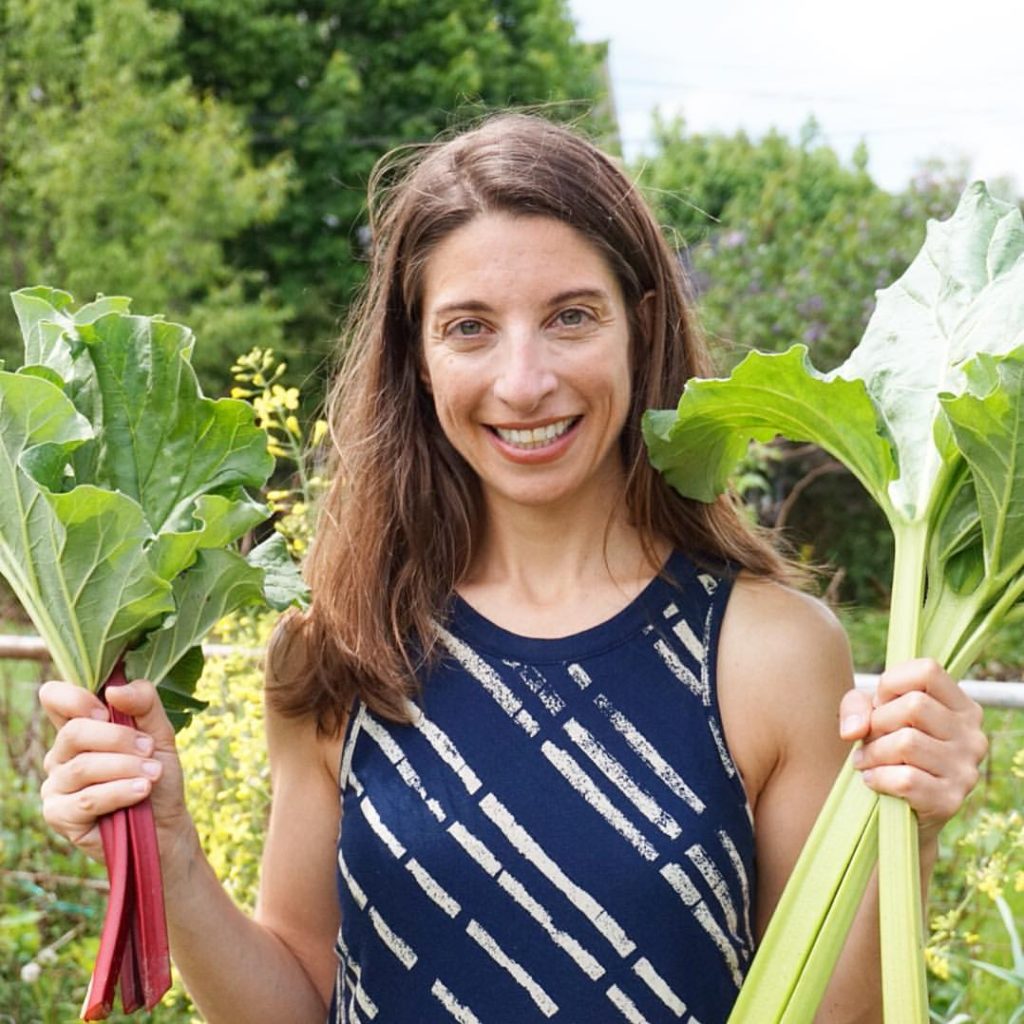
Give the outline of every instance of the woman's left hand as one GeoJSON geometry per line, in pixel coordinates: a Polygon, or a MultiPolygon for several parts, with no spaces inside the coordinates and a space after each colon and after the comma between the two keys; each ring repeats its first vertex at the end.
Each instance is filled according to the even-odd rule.
{"type": "Polygon", "coordinates": [[[917,814],[921,844],[934,842],[944,824],[956,814],[979,779],[979,766],[988,752],[988,741],[982,729],[982,710],[933,659],[922,658],[897,665],[881,675],[875,696],[854,690],[845,694],[840,707],[840,733],[846,741],[863,740],[863,745],[852,755],[865,783],[874,791],[904,797],[917,814]]]}

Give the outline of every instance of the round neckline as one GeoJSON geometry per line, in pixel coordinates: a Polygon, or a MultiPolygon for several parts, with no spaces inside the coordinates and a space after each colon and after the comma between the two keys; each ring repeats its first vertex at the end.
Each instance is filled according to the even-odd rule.
{"type": "Polygon", "coordinates": [[[665,576],[670,576],[675,584],[681,584],[693,571],[693,563],[678,551],[673,551],[662,567],[626,605],[604,621],[580,631],[560,637],[530,637],[510,631],[485,617],[455,591],[449,607],[447,627],[481,651],[509,660],[520,660],[532,663],[562,662],[594,655],[618,645],[651,623],[660,591],[668,586],[665,576]]]}

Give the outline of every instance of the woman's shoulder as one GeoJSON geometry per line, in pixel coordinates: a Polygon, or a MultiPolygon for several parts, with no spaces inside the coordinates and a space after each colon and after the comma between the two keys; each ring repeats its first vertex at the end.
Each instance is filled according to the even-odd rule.
{"type": "Polygon", "coordinates": [[[808,735],[837,734],[838,710],[841,698],[854,682],[848,638],[834,613],[819,599],[778,582],[742,573],[735,579],[722,625],[717,668],[719,700],[734,755],[745,767],[744,778],[755,791],[789,754],[793,745],[803,743],[808,735]]]}

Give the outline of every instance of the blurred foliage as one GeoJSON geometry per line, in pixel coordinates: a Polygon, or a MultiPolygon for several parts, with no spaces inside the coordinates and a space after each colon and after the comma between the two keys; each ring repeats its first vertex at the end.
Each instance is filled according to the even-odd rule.
{"type": "MultiPolygon", "coordinates": [[[[187,319],[203,340],[194,360],[204,379],[223,382],[225,351],[237,347],[239,336],[269,344],[278,342],[287,312],[270,293],[266,275],[257,268],[236,268],[228,262],[224,243],[244,229],[273,216],[284,200],[292,163],[285,156],[254,166],[243,117],[222,103],[197,93],[188,79],[171,73],[170,58],[176,52],[179,18],[153,10],[142,0],[0,0],[0,280],[6,290],[50,280],[87,298],[99,292],[132,294],[139,312],[163,311],[171,318],[187,319]]],[[[0,353],[7,359],[21,352],[14,316],[6,308],[0,315],[0,353]]]]}
{"type": "Polygon", "coordinates": [[[867,170],[867,147],[860,145],[849,167],[823,142],[815,120],[808,121],[797,143],[774,131],[755,141],[742,132],[732,135],[688,133],[684,120],[655,118],[653,152],[635,171],[662,224],[683,254],[697,291],[703,325],[723,369],[737,362],[751,348],[778,352],[801,340],[809,346],[812,361],[823,371],[840,363],[858,342],[874,306],[874,292],[899,277],[923,243],[926,218],[950,215],[965,183],[963,169],[932,163],[900,194],[890,194],[874,183],[867,170]]]}

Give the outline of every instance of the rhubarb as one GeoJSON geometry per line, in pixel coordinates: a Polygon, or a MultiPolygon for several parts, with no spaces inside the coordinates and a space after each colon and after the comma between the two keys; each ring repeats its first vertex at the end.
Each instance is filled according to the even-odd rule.
{"type": "MultiPolygon", "coordinates": [[[[126,679],[151,679],[177,728],[200,706],[191,695],[203,665],[201,640],[222,616],[244,605],[264,603],[279,610],[304,598],[304,587],[278,534],[243,557],[238,542],[266,519],[269,510],[246,492],[264,486],[274,466],[266,437],[247,402],[204,397],[191,365],[192,331],[181,325],[130,314],[128,299],[107,297],[76,309],[70,294],[47,288],[31,288],[12,295],[24,339],[24,365],[15,372],[0,371],[0,571],[40,634],[61,677],[99,692],[126,679]]],[[[170,982],[153,808],[148,800],[100,822],[112,893],[83,1018],[97,1021],[109,1014],[118,980],[125,1010],[156,1004],[170,982]]],[[[112,709],[112,721],[134,725],[112,709]]]]}

